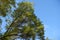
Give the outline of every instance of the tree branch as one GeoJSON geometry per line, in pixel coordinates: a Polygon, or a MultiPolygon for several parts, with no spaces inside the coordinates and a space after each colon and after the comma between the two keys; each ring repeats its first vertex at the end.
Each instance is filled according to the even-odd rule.
{"type": "Polygon", "coordinates": [[[8,37],[13,36],[21,36],[17,34],[8,34],[10,35],[6,35],[0,38],[1,40],[4,39],[4,38],[10,36],[8,37]]]}
{"type": "Polygon", "coordinates": [[[4,35],[7,33],[9,32],[7,31],[9,31],[11,26],[13,25],[17,18],[14,18],[16,19],[12,22],[7,30],[4,35]]]}

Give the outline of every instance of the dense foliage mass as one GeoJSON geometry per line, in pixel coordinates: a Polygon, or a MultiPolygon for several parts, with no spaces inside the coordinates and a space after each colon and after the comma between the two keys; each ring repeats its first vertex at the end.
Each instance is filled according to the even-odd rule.
{"type": "Polygon", "coordinates": [[[11,12],[11,7],[14,6],[15,6],[15,0],[0,0],[0,16],[6,16],[6,15],[10,10],[11,12]]]}
{"type": "MultiPolygon", "coordinates": [[[[43,24],[41,22],[35,15],[34,13],[34,8],[33,8],[33,5],[30,2],[21,2],[21,3],[18,3],[17,7],[15,7],[15,0],[0,0],[0,16],[3,16],[4,18],[6,16],[8,17],[7,15],[10,14],[11,17],[12,18],[12,21],[8,24],[8,27],[6,26],[7,27],[6,29],[6,32],[4,34],[2,33],[2,34],[0,34],[0,40],[17,40],[17,39],[29,40],[32,39],[32,40],[36,40],[37,36],[40,40],[46,40],[44,39],[44,27],[43,24]],[[12,10],[12,7],[15,7],[15,8],[13,12],[11,11],[12,10]],[[10,13],[11,13],[11,14],[10,13]]],[[[7,21],[7,23],[9,22],[7,21]]],[[[1,23],[1,20],[0,23],[1,23]]]]}

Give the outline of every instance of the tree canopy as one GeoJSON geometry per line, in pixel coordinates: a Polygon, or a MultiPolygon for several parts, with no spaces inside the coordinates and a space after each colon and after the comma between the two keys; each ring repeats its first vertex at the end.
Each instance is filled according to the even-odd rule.
{"type": "MultiPolygon", "coordinates": [[[[20,4],[19,2],[17,6],[19,6],[15,9],[14,10],[11,15],[12,19],[13,19],[10,23],[10,25],[9,23],[5,33],[4,34],[0,36],[0,40],[14,40],[18,38],[25,40],[23,39],[27,40],[30,40],[32,37],[32,40],[35,40],[37,36],[40,40],[45,40],[44,37],[44,27],[42,23],[41,22],[34,13],[34,8],[32,4],[33,3],[27,2],[20,2],[20,4]]],[[[0,0],[1,4],[0,5],[1,10],[0,8],[0,15],[2,16],[6,16],[7,12],[8,14],[10,10],[11,13],[11,7],[14,6],[15,6],[15,0],[0,0]],[[2,4],[3,4],[4,5],[2,5],[2,4]],[[2,7],[3,6],[3,9],[2,7]],[[5,10],[5,8],[6,8],[6,9],[5,10]],[[3,10],[3,11],[2,12],[2,10],[3,10]]]]}
{"type": "Polygon", "coordinates": [[[14,6],[15,6],[15,0],[0,0],[0,16],[6,16],[7,12],[11,11],[11,7],[14,6]]]}

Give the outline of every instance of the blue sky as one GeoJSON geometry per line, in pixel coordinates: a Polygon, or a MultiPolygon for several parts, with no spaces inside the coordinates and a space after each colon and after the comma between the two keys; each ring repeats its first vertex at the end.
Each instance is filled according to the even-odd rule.
{"type": "Polygon", "coordinates": [[[40,17],[40,19],[44,25],[45,27],[45,36],[48,37],[50,38],[48,39],[56,40],[60,40],[60,35],[58,34],[60,34],[59,30],[60,28],[60,24],[59,26],[60,22],[60,17],[59,19],[60,15],[60,0],[34,0],[35,13],[38,17],[39,19],[40,17]]]}
{"type": "MultiPolygon", "coordinates": [[[[34,5],[35,13],[38,18],[40,18],[41,21],[42,21],[43,24],[44,24],[44,27],[45,27],[45,37],[48,37],[49,39],[51,39],[51,40],[60,40],[60,35],[59,34],[60,34],[60,30],[59,29],[60,29],[60,25],[59,24],[60,24],[60,18],[59,18],[60,17],[60,0],[29,0],[30,2],[33,2],[34,5]]],[[[3,21],[4,23],[2,24],[2,27],[4,25],[5,26],[6,23],[4,22],[4,20],[3,21]]],[[[17,2],[21,1],[21,0],[17,0],[17,2]]],[[[2,19],[3,19],[3,18],[2,19]]]]}

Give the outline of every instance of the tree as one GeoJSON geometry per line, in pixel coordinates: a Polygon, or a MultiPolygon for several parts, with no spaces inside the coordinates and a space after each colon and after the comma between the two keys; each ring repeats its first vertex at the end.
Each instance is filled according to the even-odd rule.
{"type": "MultiPolygon", "coordinates": [[[[26,40],[30,40],[31,37],[33,39],[31,40],[35,40],[36,36],[38,36],[40,40],[45,40],[44,37],[44,27],[40,20],[35,16],[34,12],[34,8],[32,7],[33,5],[29,2],[22,2],[18,4],[18,6],[11,15],[12,17],[13,15],[12,19],[13,17],[13,21],[8,25],[7,31],[0,37],[0,40],[15,40],[16,38],[20,38],[21,39],[22,38],[24,40],[25,39],[26,40]],[[12,39],[12,37],[13,37],[13,38],[12,39]]],[[[7,4],[6,3],[6,5],[7,5],[7,4]]],[[[9,11],[9,10],[8,9],[8,11],[9,11]]]]}
{"type": "Polygon", "coordinates": [[[15,6],[15,0],[0,0],[0,16],[6,16],[6,14],[10,11],[11,11],[12,6],[15,6]]]}
{"type": "Polygon", "coordinates": [[[49,40],[48,36],[46,39],[47,40],[49,40]]]}

